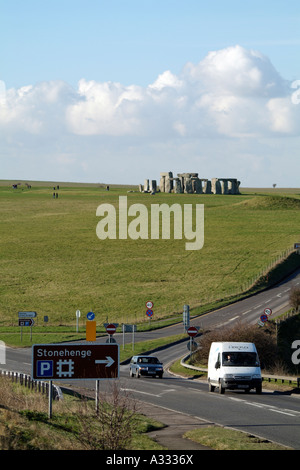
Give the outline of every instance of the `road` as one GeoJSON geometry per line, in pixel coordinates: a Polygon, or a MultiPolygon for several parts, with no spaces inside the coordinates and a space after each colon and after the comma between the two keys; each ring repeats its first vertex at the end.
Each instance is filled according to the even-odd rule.
{"type": "MultiPolygon", "coordinates": [[[[246,394],[241,391],[232,392],[226,391],[225,395],[220,395],[216,392],[209,394],[207,383],[175,377],[166,372],[163,379],[144,378],[136,379],[129,378],[129,365],[120,365],[120,388],[130,394],[134,398],[190,415],[209,422],[231,427],[248,432],[296,449],[300,449],[300,396],[264,391],[260,396],[254,393],[246,394]]],[[[287,309],[290,289],[300,283],[300,271],[277,286],[236,303],[192,320],[192,324],[199,325],[205,329],[218,328],[233,324],[239,320],[256,324],[265,307],[271,308],[273,317],[287,309]]],[[[17,349],[7,348],[7,369],[23,372],[30,373],[31,369],[31,349],[17,349]]],[[[166,366],[176,358],[181,357],[187,353],[186,343],[181,343],[162,350],[157,354],[166,366]]],[[[135,333],[135,340],[140,341],[151,338],[176,334],[184,332],[181,324],[151,332],[135,333]]],[[[94,389],[95,383],[88,381],[80,384],[94,389]]],[[[119,334],[114,336],[122,347],[123,334],[119,334]]],[[[126,342],[131,340],[131,334],[125,334],[126,342]]],[[[107,338],[99,338],[98,342],[104,342],[107,338]]]]}

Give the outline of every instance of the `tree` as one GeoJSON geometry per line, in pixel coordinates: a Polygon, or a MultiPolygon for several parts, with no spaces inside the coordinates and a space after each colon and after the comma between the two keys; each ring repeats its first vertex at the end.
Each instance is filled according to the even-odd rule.
{"type": "Polygon", "coordinates": [[[293,287],[290,292],[290,299],[289,297],[291,307],[295,309],[298,312],[300,305],[300,288],[298,287],[293,287]]]}

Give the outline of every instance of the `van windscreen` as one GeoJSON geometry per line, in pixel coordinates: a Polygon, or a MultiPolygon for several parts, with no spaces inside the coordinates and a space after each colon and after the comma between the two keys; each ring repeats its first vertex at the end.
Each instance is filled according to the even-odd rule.
{"type": "Polygon", "coordinates": [[[233,367],[241,366],[259,367],[259,362],[257,354],[254,352],[223,352],[222,355],[222,365],[227,366],[235,366],[233,367]]]}

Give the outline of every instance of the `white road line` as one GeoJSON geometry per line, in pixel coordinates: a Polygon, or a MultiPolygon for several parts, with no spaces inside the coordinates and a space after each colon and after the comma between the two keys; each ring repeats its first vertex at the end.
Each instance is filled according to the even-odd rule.
{"type": "Polygon", "coordinates": [[[135,389],[125,388],[121,388],[121,391],[128,391],[136,393],[144,394],[145,395],[157,397],[159,398],[166,393],[172,392],[176,390],[174,389],[170,389],[162,391],[160,394],[156,394],[142,391],[135,389]]]}
{"type": "Polygon", "coordinates": [[[251,309],[249,310],[248,310],[242,313],[242,315],[244,315],[252,311],[252,309],[251,309]]]}
{"type": "Polygon", "coordinates": [[[230,319],[229,318],[229,322],[230,322],[240,317],[238,316],[240,315],[237,316],[230,319]]]}
{"type": "Polygon", "coordinates": [[[270,405],[263,404],[255,402],[252,402],[246,401],[242,399],[231,397],[227,397],[234,401],[237,401],[242,402],[245,404],[259,408],[265,409],[266,411],[270,411],[295,417],[299,416],[300,413],[296,411],[287,409],[280,409],[274,406],[270,405]]]}

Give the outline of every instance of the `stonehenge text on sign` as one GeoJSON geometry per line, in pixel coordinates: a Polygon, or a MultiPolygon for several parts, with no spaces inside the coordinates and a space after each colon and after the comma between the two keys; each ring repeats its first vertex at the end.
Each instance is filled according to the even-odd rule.
{"type": "Polygon", "coordinates": [[[105,379],[114,379],[119,377],[119,348],[118,344],[95,344],[89,345],[72,343],[74,344],[38,344],[32,346],[32,375],[33,379],[55,380],[61,380],[94,379],[98,380],[105,379]]]}

